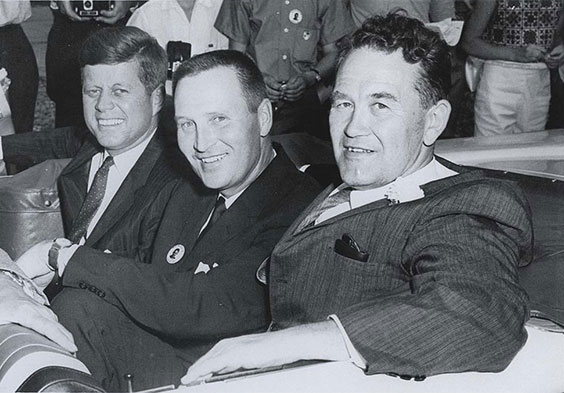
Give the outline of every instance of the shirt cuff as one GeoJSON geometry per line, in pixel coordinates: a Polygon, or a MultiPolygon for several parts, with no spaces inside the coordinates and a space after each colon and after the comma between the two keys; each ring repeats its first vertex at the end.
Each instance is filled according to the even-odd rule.
{"type": "Polygon", "coordinates": [[[327,318],[334,321],[340,331],[350,358],[351,362],[358,367],[366,371],[367,366],[366,361],[360,353],[356,349],[352,343],[342,324],[337,315],[333,314],[327,318]]]}
{"type": "Polygon", "coordinates": [[[2,142],[2,138],[0,135],[0,160],[3,160],[3,151],[2,142]]]}

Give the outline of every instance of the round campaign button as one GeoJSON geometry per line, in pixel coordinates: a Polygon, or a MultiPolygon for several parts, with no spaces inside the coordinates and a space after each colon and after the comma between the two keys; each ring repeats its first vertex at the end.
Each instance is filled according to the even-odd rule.
{"type": "Polygon", "coordinates": [[[292,9],[289,14],[289,18],[290,22],[295,23],[293,24],[298,24],[303,20],[303,16],[302,12],[298,9],[292,9]]]}
{"type": "Polygon", "coordinates": [[[171,248],[167,254],[167,255],[166,259],[169,264],[174,264],[180,261],[184,255],[185,251],[185,247],[181,244],[177,244],[171,248]]]}

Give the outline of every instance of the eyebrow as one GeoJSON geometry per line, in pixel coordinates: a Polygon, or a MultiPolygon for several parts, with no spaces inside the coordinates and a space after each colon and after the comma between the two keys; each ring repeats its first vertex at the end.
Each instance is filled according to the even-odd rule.
{"type": "Polygon", "coordinates": [[[394,101],[394,102],[398,102],[398,100],[396,96],[390,93],[384,92],[377,92],[370,95],[370,97],[374,99],[382,99],[382,98],[394,101]]]}
{"type": "Polygon", "coordinates": [[[331,102],[332,102],[338,99],[345,99],[349,98],[349,96],[336,90],[334,91],[333,91],[330,97],[331,102]]]}
{"type": "MultiPolygon", "coordinates": [[[[395,102],[398,102],[398,98],[394,95],[390,93],[384,92],[378,92],[370,94],[370,98],[375,99],[386,99],[391,100],[395,102]]],[[[349,99],[348,95],[338,91],[334,91],[331,95],[330,100],[334,101],[338,99],[349,99]]]]}

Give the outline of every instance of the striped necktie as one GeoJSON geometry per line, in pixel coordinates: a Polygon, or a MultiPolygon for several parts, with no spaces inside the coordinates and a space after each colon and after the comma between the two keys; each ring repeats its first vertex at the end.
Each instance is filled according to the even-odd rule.
{"type": "Polygon", "coordinates": [[[320,204],[309,213],[302,222],[300,226],[298,231],[314,225],[316,220],[326,211],[343,203],[350,201],[350,195],[353,190],[351,187],[347,187],[328,197],[320,204]]]}

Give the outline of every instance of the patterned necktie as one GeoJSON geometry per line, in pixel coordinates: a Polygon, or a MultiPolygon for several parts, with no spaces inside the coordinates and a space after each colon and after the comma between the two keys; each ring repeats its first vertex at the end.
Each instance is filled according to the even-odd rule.
{"type": "Polygon", "coordinates": [[[216,201],[215,204],[214,209],[212,213],[209,221],[205,228],[202,230],[198,238],[199,239],[203,237],[204,233],[208,231],[217,221],[221,216],[227,209],[225,203],[225,199],[223,196],[219,196],[216,201]]]}
{"type": "Polygon", "coordinates": [[[90,223],[99,208],[105,193],[109,171],[111,166],[114,164],[112,156],[108,156],[102,165],[98,170],[95,176],[92,184],[87,194],[77,218],[74,223],[70,236],[68,238],[74,243],[78,243],[86,233],[90,223]]]}
{"type": "Polygon", "coordinates": [[[350,195],[353,190],[351,187],[347,187],[328,197],[320,204],[310,212],[302,222],[298,230],[300,231],[315,224],[315,221],[326,211],[350,200],[350,195]]]}

